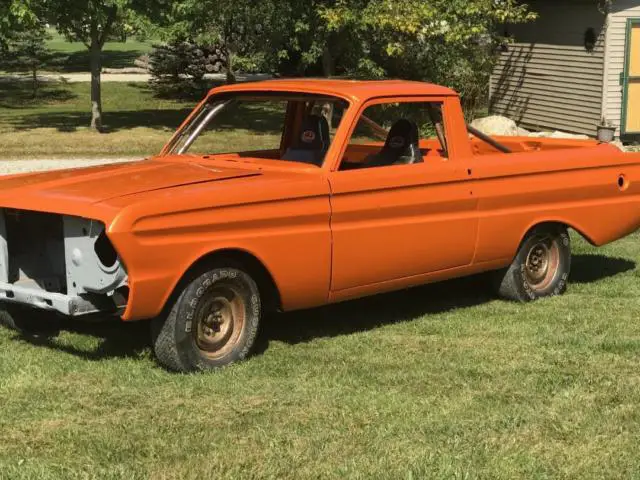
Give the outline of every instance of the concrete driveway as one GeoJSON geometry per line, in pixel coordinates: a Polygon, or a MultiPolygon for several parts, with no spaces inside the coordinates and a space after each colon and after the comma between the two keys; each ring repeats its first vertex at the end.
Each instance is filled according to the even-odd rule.
{"type": "MultiPolygon", "coordinates": [[[[48,82],[75,83],[90,82],[91,78],[91,74],[87,72],[81,72],[77,73],[66,73],[62,74],[54,73],[45,73],[38,75],[38,80],[43,83],[48,82]]],[[[128,83],[137,82],[148,82],[151,78],[151,74],[139,73],[103,73],[101,76],[101,82],[124,82],[128,83]]],[[[236,76],[238,82],[259,81],[272,78],[271,74],[240,74],[236,76]]],[[[15,74],[2,74],[0,77],[0,82],[33,81],[29,75],[15,74]]],[[[204,79],[217,82],[225,82],[226,78],[225,74],[206,74],[204,79]]]]}

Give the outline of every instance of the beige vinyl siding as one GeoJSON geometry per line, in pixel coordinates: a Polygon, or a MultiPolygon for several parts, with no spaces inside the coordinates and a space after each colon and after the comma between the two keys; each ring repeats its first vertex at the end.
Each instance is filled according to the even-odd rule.
{"type": "Polygon", "coordinates": [[[490,112],[512,118],[525,128],[559,130],[594,135],[602,112],[604,64],[605,15],[599,11],[593,1],[582,2],[574,0],[553,1],[549,0],[529,1],[531,8],[538,13],[539,19],[534,23],[509,27],[509,33],[513,36],[515,43],[508,46],[501,56],[491,78],[490,93],[490,112]],[[598,38],[594,51],[587,51],[584,45],[585,34],[588,28],[593,28],[598,38]]]}
{"type": "Polygon", "coordinates": [[[623,72],[624,68],[626,49],[626,37],[627,19],[632,18],[640,18],[640,0],[616,0],[612,5],[609,17],[606,41],[606,60],[603,105],[604,116],[620,129],[622,110],[622,87],[620,83],[620,76],[623,72]]]}

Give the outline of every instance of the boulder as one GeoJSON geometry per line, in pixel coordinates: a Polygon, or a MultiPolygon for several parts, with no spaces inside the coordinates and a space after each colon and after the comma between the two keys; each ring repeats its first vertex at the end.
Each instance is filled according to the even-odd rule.
{"type": "Polygon", "coordinates": [[[587,140],[591,138],[587,135],[581,134],[576,134],[560,131],[543,131],[539,132],[534,132],[529,135],[530,137],[539,138],[567,139],[587,140]]]}
{"type": "Polygon", "coordinates": [[[614,141],[610,143],[610,144],[614,146],[620,150],[624,152],[632,151],[633,150],[629,150],[627,146],[626,148],[620,140],[614,140],[614,141]]]}
{"type": "Polygon", "coordinates": [[[101,73],[108,74],[148,74],[147,70],[141,68],[133,67],[126,68],[103,68],[101,73]]]}
{"type": "Polygon", "coordinates": [[[145,70],[149,70],[150,68],[150,58],[148,54],[144,54],[134,60],[134,66],[145,70]]]}
{"type": "Polygon", "coordinates": [[[477,119],[472,122],[471,126],[477,129],[486,135],[495,136],[517,136],[522,134],[515,121],[503,116],[495,115],[477,119]]]}
{"type": "Polygon", "coordinates": [[[486,135],[495,136],[515,136],[539,138],[572,139],[586,140],[591,138],[589,136],[581,134],[576,134],[560,131],[550,131],[530,132],[530,131],[518,126],[516,122],[506,117],[497,115],[477,119],[472,122],[471,126],[479,130],[486,135]]]}

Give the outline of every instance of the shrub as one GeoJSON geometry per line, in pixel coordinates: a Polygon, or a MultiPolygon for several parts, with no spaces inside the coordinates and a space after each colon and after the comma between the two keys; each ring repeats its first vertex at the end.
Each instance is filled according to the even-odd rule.
{"type": "Polygon", "coordinates": [[[181,40],[162,45],[155,45],[150,55],[150,67],[152,78],[152,86],[159,94],[167,96],[175,96],[198,97],[206,90],[209,84],[205,77],[206,73],[219,73],[225,71],[227,64],[227,53],[223,47],[212,45],[199,45],[190,41],[181,40]]]}

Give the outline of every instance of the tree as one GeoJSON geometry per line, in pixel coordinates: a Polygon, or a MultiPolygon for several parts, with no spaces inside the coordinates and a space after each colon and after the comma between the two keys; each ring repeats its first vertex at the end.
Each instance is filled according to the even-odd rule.
{"type": "Polygon", "coordinates": [[[39,69],[49,56],[50,53],[46,46],[46,41],[48,37],[45,27],[41,24],[37,24],[28,29],[16,32],[7,41],[6,53],[7,59],[6,64],[12,69],[30,72],[32,79],[32,87],[33,97],[37,96],[38,88],[39,84],[37,74],[39,69]]]}
{"type": "Polygon", "coordinates": [[[152,76],[150,84],[158,95],[163,96],[190,98],[201,98],[208,88],[208,83],[205,78],[206,73],[219,73],[227,68],[226,60],[227,56],[226,50],[221,45],[207,45],[202,43],[197,44],[177,38],[167,43],[155,45],[149,56],[150,72],[152,76]]]}
{"type": "Polygon", "coordinates": [[[82,2],[75,0],[42,0],[44,14],[68,40],[83,42],[88,49],[90,54],[91,88],[91,127],[99,131],[102,129],[101,75],[102,65],[101,55],[104,45],[110,36],[119,34],[143,23],[140,17],[150,17],[158,14],[166,0],[89,0],[82,2]]]}
{"type": "Polygon", "coordinates": [[[192,41],[198,44],[209,45],[219,45],[224,48],[226,56],[226,71],[228,84],[235,81],[237,67],[244,71],[262,69],[276,58],[282,45],[282,27],[287,24],[286,0],[265,0],[257,2],[253,0],[187,0],[174,3],[172,14],[173,21],[168,33],[169,42],[184,41],[192,41]]]}
{"type": "Polygon", "coordinates": [[[460,91],[468,111],[472,111],[485,93],[497,48],[504,40],[499,33],[503,24],[529,21],[536,17],[518,0],[262,0],[183,0],[174,4],[172,34],[174,38],[224,44],[229,53],[228,81],[233,81],[236,67],[244,68],[259,65],[271,71],[280,70],[301,75],[321,73],[325,77],[344,75],[360,78],[401,77],[447,84],[460,91]]]}
{"type": "Polygon", "coordinates": [[[22,32],[37,25],[38,23],[38,18],[34,8],[34,4],[33,0],[4,0],[0,2],[0,53],[6,51],[9,42],[17,33],[22,32]]]}
{"type": "Polygon", "coordinates": [[[286,36],[287,44],[285,49],[288,55],[298,55],[300,59],[299,67],[301,72],[314,65],[319,64],[323,76],[330,77],[338,73],[344,73],[344,67],[351,64],[357,56],[368,57],[368,52],[363,47],[361,35],[361,21],[360,17],[371,0],[288,0],[287,9],[290,15],[290,25],[286,27],[286,36]]]}
{"type": "Polygon", "coordinates": [[[299,52],[304,67],[321,62],[323,75],[331,76],[337,73],[363,78],[381,78],[389,76],[432,81],[449,85],[459,90],[471,111],[483,93],[495,58],[496,48],[502,41],[499,25],[531,21],[536,16],[516,0],[375,0],[290,0],[292,14],[288,52],[299,52]]]}

